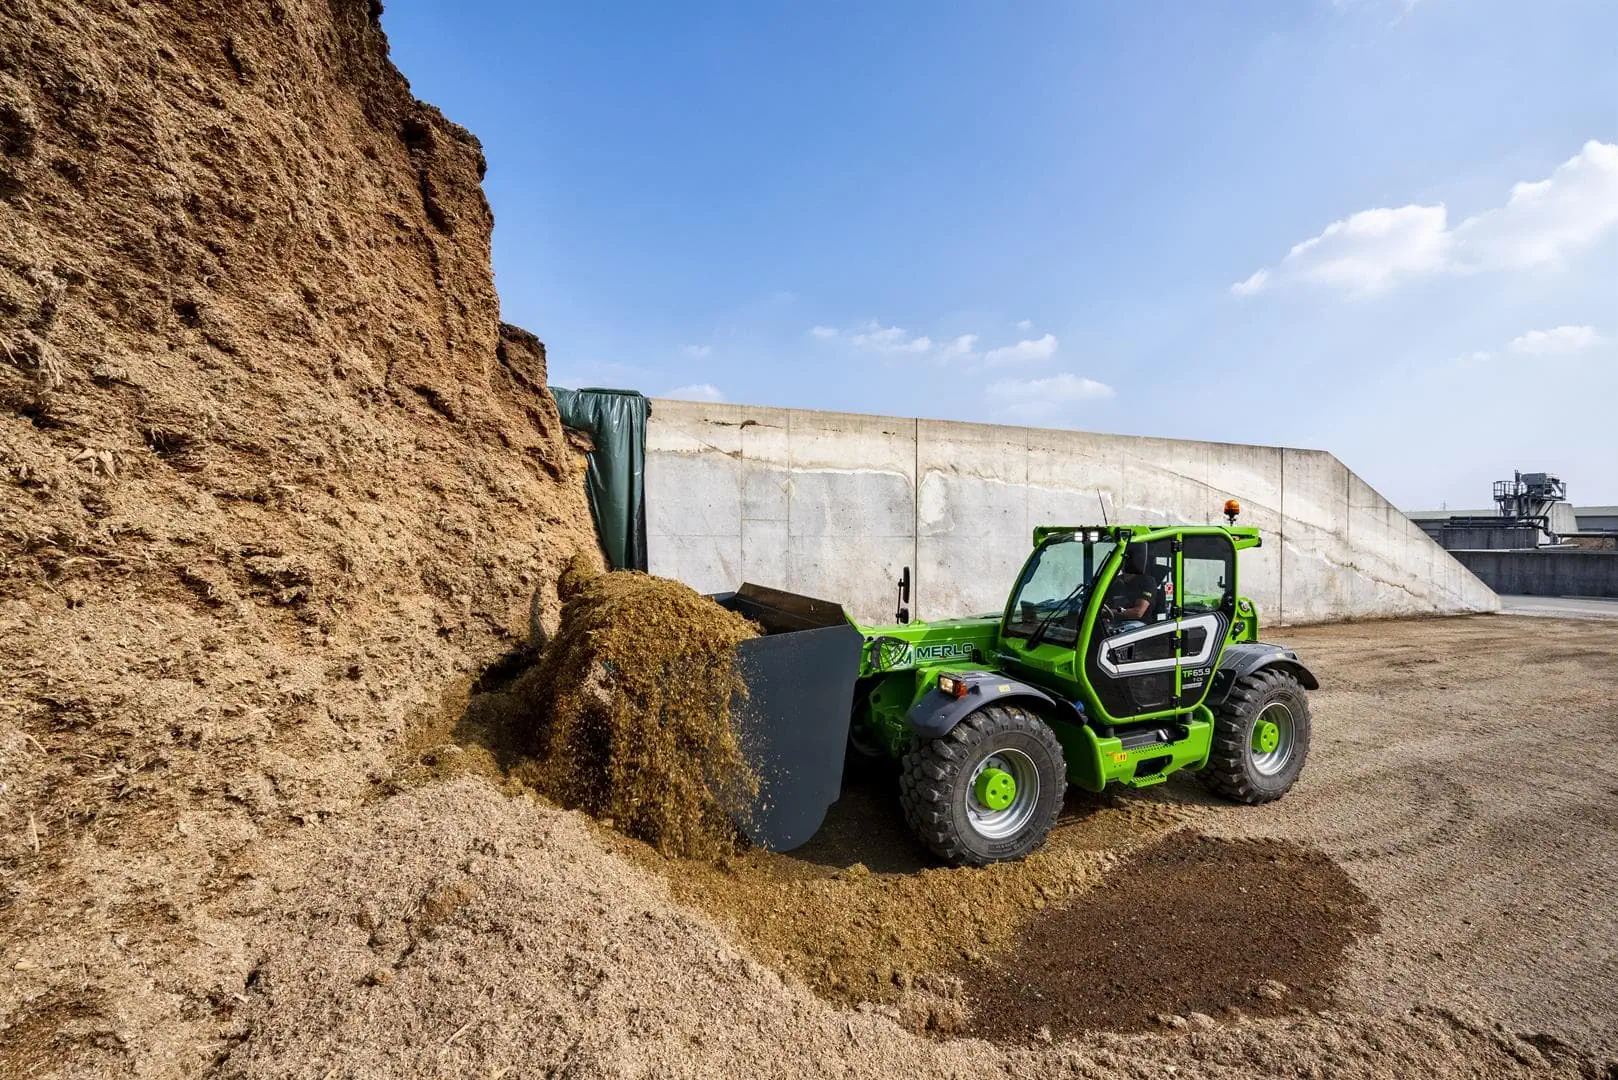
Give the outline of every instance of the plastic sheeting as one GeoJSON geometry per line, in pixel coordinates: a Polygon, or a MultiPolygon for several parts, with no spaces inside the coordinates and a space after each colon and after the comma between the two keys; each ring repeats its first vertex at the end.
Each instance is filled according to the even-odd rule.
{"type": "Polygon", "coordinates": [[[595,446],[588,456],[587,492],[596,529],[611,568],[647,571],[648,563],[645,523],[645,436],[651,409],[649,400],[639,392],[596,388],[573,390],[550,387],[566,426],[589,434],[595,446]]]}

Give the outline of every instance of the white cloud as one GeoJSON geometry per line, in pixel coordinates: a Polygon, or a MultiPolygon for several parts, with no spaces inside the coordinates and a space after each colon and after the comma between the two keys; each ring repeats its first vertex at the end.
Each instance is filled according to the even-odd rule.
{"type": "Polygon", "coordinates": [[[910,337],[907,331],[898,327],[883,327],[873,321],[849,338],[856,347],[885,352],[924,353],[932,349],[933,343],[928,336],[910,337]]]}
{"type": "Polygon", "coordinates": [[[704,358],[710,355],[712,351],[712,346],[704,344],[688,344],[681,346],[681,351],[687,356],[693,358],[704,358]]]}
{"type": "Polygon", "coordinates": [[[1057,351],[1058,339],[1053,335],[1048,333],[1039,339],[1023,340],[1013,345],[1004,346],[990,350],[984,355],[985,362],[991,366],[1001,366],[1022,363],[1039,363],[1051,359],[1057,351]]]}
{"type": "Polygon", "coordinates": [[[1274,271],[1260,269],[1244,281],[1233,285],[1230,291],[1239,296],[1254,295],[1279,281],[1299,280],[1364,293],[1382,291],[1400,278],[1434,272],[1445,267],[1450,239],[1446,226],[1447,211],[1443,205],[1428,207],[1411,205],[1399,208],[1381,208],[1363,211],[1328,226],[1320,235],[1295,245],[1274,271]]]}
{"type": "Polygon", "coordinates": [[[1015,325],[1016,329],[1023,331],[1031,330],[1033,326],[1032,320],[1028,319],[1021,319],[1015,325]]]}
{"type": "Polygon", "coordinates": [[[938,364],[957,365],[969,371],[986,366],[1034,365],[1048,361],[1058,352],[1059,340],[1049,332],[1038,338],[1026,339],[980,352],[982,337],[974,333],[965,333],[937,341],[927,335],[913,335],[905,328],[869,321],[853,330],[844,330],[827,326],[815,326],[810,331],[811,336],[824,340],[846,342],[855,349],[884,354],[932,355],[938,364]]]}
{"type": "Polygon", "coordinates": [[[1043,378],[1001,380],[988,385],[986,393],[1004,416],[1029,422],[1053,422],[1062,419],[1065,413],[1085,402],[1113,397],[1114,391],[1109,385],[1066,372],[1043,378]]]}
{"type": "Polygon", "coordinates": [[[1254,294],[1262,290],[1267,284],[1270,276],[1269,271],[1261,268],[1253,273],[1250,277],[1241,282],[1236,283],[1231,286],[1231,292],[1237,296],[1245,296],[1254,294]]]}
{"type": "Polygon", "coordinates": [[[1590,245],[1618,225],[1618,145],[1591,141],[1573,158],[1559,166],[1548,179],[1515,184],[1506,205],[1465,220],[1455,231],[1457,265],[1466,269],[1522,269],[1560,264],[1566,257],[1590,245]]]}
{"type": "Polygon", "coordinates": [[[844,339],[857,348],[889,353],[926,353],[933,348],[934,342],[925,335],[913,337],[904,329],[896,326],[885,327],[872,319],[854,332],[846,334],[834,327],[819,325],[813,327],[809,332],[813,337],[823,340],[844,339]]]}
{"type": "Polygon", "coordinates": [[[716,403],[723,402],[725,398],[721,391],[715,385],[703,383],[677,387],[669,390],[660,396],[670,399],[698,402],[716,403]]]}
{"type": "Polygon", "coordinates": [[[1469,218],[1450,229],[1445,205],[1369,209],[1332,223],[1319,235],[1295,245],[1280,263],[1231,286],[1232,294],[1247,297],[1279,284],[1306,282],[1363,294],[1379,292],[1403,281],[1439,273],[1470,273],[1554,266],[1618,228],[1618,145],[1591,141],[1543,180],[1515,184],[1505,204],[1469,218]]]}
{"type": "Polygon", "coordinates": [[[1587,325],[1564,325],[1544,330],[1530,330],[1512,339],[1501,349],[1481,349],[1456,357],[1451,365],[1457,369],[1476,368],[1492,364],[1504,353],[1519,356],[1569,356],[1614,343],[1614,337],[1600,332],[1595,327],[1587,325]]]}
{"type": "Polygon", "coordinates": [[[1594,346],[1607,343],[1611,339],[1587,325],[1564,325],[1547,330],[1532,330],[1512,340],[1509,347],[1513,352],[1531,355],[1562,355],[1579,352],[1594,346]]]}

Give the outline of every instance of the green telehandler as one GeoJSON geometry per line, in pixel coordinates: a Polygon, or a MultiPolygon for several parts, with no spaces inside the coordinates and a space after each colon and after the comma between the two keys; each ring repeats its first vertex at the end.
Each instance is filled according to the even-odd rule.
{"type": "Polygon", "coordinates": [[[763,780],[759,799],[741,824],[757,845],[786,851],[809,840],[840,792],[846,752],[899,763],[899,802],[910,828],[935,855],[949,863],[975,865],[1024,857],[1041,845],[1058,816],[1068,784],[1099,793],[1109,782],[1145,788],[1180,770],[1198,770],[1210,789],[1239,803],[1256,804],[1282,797],[1296,781],[1309,750],[1311,718],[1306,693],[1319,684],[1291,649],[1258,641],[1258,612],[1238,591],[1238,552],[1261,545],[1258,529],[1235,526],[1235,503],[1227,504],[1228,526],[1041,526],[1002,613],[924,623],[907,621],[908,571],[901,581],[898,622],[881,628],[857,625],[836,604],[752,585],[713,598],[757,621],[767,633],[740,648],[737,661],[750,693],[739,705],[743,743],[763,780]]]}

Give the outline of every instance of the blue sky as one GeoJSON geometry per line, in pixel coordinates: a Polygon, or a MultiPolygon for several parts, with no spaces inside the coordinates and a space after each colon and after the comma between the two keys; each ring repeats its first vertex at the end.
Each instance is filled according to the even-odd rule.
{"type": "Polygon", "coordinates": [[[1487,505],[1490,482],[1517,469],[1560,472],[1578,503],[1618,503],[1618,6],[1607,0],[1302,0],[1242,3],[887,3],[611,4],[388,0],[383,24],[414,91],[478,134],[486,149],[503,315],[545,339],[556,385],[608,385],[728,401],[1328,448],[1405,509],[1487,505]]]}

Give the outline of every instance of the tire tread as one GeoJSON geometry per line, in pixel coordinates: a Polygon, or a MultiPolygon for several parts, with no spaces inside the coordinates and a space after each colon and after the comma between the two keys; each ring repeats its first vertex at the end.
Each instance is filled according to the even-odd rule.
{"type": "MultiPolygon", "coordinates": [[[[1019,705],[987,705],[963,718],[947,735],[915,745],[904,757],[901,768],[900,803],[908,825],[928,849],[940,858],[955,864],[982,865],[992,861],[975,853],[959,834],[949,809],[949,793],[972,749],[993,736],[1018,731],[1037,739],[1051,756],[1065,785],[1065,763],[1054,733],[1036,714],[1019,705]]],[[[1048,813],[1034,823],[1038,838],[1029,850],[1041,844],[1061,811],[1062,799],[1053,799],[1048,813]]]]}
{"type": "Polygon", "coordinates": [[[1291,788],[1291,782],[1278,789],[1265,788],[1256,783],[1247,767],[1249,733],[1253,717],[1276,696],[1289,693],[1301,705],[1294,736],[1298,741],[1297,752],[1300,758],[1305,758],[1309,749],[1311,718],[1304,688],[1293,675],[1275,668],[1263,668],[1237,680],[1225,700],[1213,709],[1215,721],[1209,759],[1200,774],[1205,785],[1216,793],[1239,803],[1255,805],[1279,799],[1291,788]]]}

